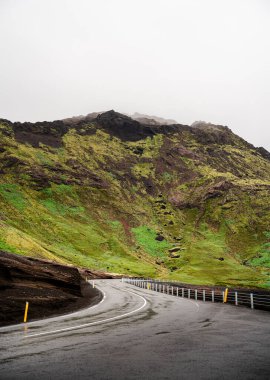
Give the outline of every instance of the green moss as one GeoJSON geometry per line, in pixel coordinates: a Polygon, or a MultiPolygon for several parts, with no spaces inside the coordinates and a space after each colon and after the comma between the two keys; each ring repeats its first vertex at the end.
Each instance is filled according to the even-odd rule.
{"type": "Polygon", "coordinates": [[[153,167],[152,163],[143,163],[136,164],[132,169],[133,174],[137,177],[143,177],[147,178],[152,175],[153,171],[153,167]]]}
{"type": "Polygon", "coordinates": [[[24,211],[27,205],[27,202],[24,197],[20,190],[19,186],[14,184],[10,184],[4,183],[6,184],[0,184],[0,196],[2,196],[6,202],[7,202],[20,211],[24,211]]]}
{"type": "Polygon", "coordinates": [[[18,249],[17,249],[9,244],[8,244],[4,241],[0,239],[0,250],[1,250],[14,253],[18,253],[18,249]]]}
{"type": "Polygon", "coordinates": [[[269,161],[262,158],[256,150],[250,148],[228,131],[233,144],[203,143],[197,135],[185,129],[173,134],[159,134],[136,141],[121,141],[90,122],[80,132],[73,127],[63,137],[63,147],[55,148],[40,143],[38,148],[16,141],[11,127],[2,124],[0,131],[4,152],[0,154],[1,183],[0,188],[0,216],[2,249],[36,257],[40,257],[113,272],[168,278],[191,283],[254,286],[265,286],[269,281],[269,242],[263,233],[270,224],[268,205],[269,201],[270,169],[269,161]],[[167,249],[176,245],[180,247],[180,258],[169,258],[167,249]],[[224,189],[216,190],[215,186],[220,183],[225,183],[224,189]],[[166,238],[162,241],[156,241],[157,232],[166,238]],[[160,265],[155,265],[157,256],[164,262],[160,265]],[[49,184],[47,188],[42,189],[43,183],[49,184]],[[183,154],[178,154],[180,147],[183,154]]]}
{"type": "Polygon", "coordinates": [[[163,179],[165,182],[169,182],[173,179],[173,175],[172,174],[167,172],[163,172],[162,175],[163,179]]]}
{"type": "Polygon", "coordinates": [[[270,232],[266,231],[264,233],[265,238],[266,236],[267,241],[262,244],[256,256],[250,260],[249,259],[249,264],[255,266],[262,266],[268,268],[270,268],[270,232]]]}
{"type": "Polygon", "coordinates": [[[46,151],[46,153],[41,151],[37,151],[36,154],[36,156],[39,161],[41,165],[45,165],[53,167],[54,166],[54,162],[48,157],[48,153],[46,151]]]}
{"type": "Polygon", "coordinates": [[[74,215],[79,214],[84,212],[84,208],[79,206],[68,206],[56,201],[52,199],[49,199],[41,201],[41,204],[45,206],[51,213],[56,214],[64,215],[69,214],[74,215]]]}
{"type": "Polygon", "coordinates": [[[121,226],[122,228],[122,226],[121,222],[120,222],[116,220],[112,221],[108,221],[109,225],[111,225],[112,228],[116,230],[118,230],[121,226]]]}
{"type": "Polygon", "coordinates": [[[137,244],[141,245],[146,252],[153,256],[162,257],[166,254],[166,250],[171,246],[166,240],[160,241],[156,241],[157,234],[154,230],[146,226],[143,225],[138,227],[131,229],[134,234],[137,244]]]}

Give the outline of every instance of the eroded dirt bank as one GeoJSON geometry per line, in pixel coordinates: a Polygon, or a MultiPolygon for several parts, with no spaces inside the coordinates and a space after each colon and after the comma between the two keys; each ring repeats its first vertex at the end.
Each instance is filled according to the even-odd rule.
{"type": "Polygon", "coordinates": [[[28,321],[71,312],[76,310],[98,302],[102,297],[99,291],[88,284],[85,280],[85,274],[87,274],[87,278],[108,278],[107,274],[89,271],[80,273],[78,269],[74,267],[61,265],[36,259],[20,256],[2,251],[0,251],[0,326],[2,326],[19,323],[23,321],[24,310],[26,301],[29,301],[29,306],[28,321]]]}

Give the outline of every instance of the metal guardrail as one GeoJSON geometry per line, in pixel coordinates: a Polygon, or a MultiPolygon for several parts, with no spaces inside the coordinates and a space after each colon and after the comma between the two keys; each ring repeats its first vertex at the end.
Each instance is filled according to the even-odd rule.
{"type": "Polygon", "coordinates": [[[255,292],[225,288],[213,288],[209,287],[205,288],[201,287],[196,288],[196,286],[179,284],[161,280],[130,278],[122,278],[122,281],[146,289],[170,295],[191,299],[200,300],[204,302],[220,302],[232,304],[239,306],[246,306],[252,309],[261,309],[270,311],[270,294],[265,294],[259,292],[259,290],[255,292]]]}

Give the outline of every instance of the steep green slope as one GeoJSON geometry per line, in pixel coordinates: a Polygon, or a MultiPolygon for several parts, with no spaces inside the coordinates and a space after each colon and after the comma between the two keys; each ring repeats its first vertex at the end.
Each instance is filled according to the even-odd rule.
{"type": "Polygon", "coordinates": [[[113,272],[176,279],[186,282],[251,286],[269,286],[270,184],[270,154],[262,149],[256,149],[225,127],[201,123],[193,127],[180,125],[162,126],[144,125],[114,111],[109,111],[95,118],[68,119],[64,121],[32,123],[12,123],[5,120],[0,121],[0,225],[0,249],[113,272]]]}

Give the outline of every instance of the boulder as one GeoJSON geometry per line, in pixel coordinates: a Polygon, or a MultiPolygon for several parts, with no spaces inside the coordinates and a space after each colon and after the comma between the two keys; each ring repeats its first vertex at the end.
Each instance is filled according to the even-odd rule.
{"type": "Polygon", "coordinates": [[[180,254],[179,253],[171,252],[170,251],[169,256],[171,258],[175,258],[173,259],[177,258],[180,258],[180,254]]]}
{"type": "Polygon", "coordinates": [[[182,250],[182,248],[178,246],[171,248],[168,250],[170,253],[178,252],[178,251],[182,250]]]}

